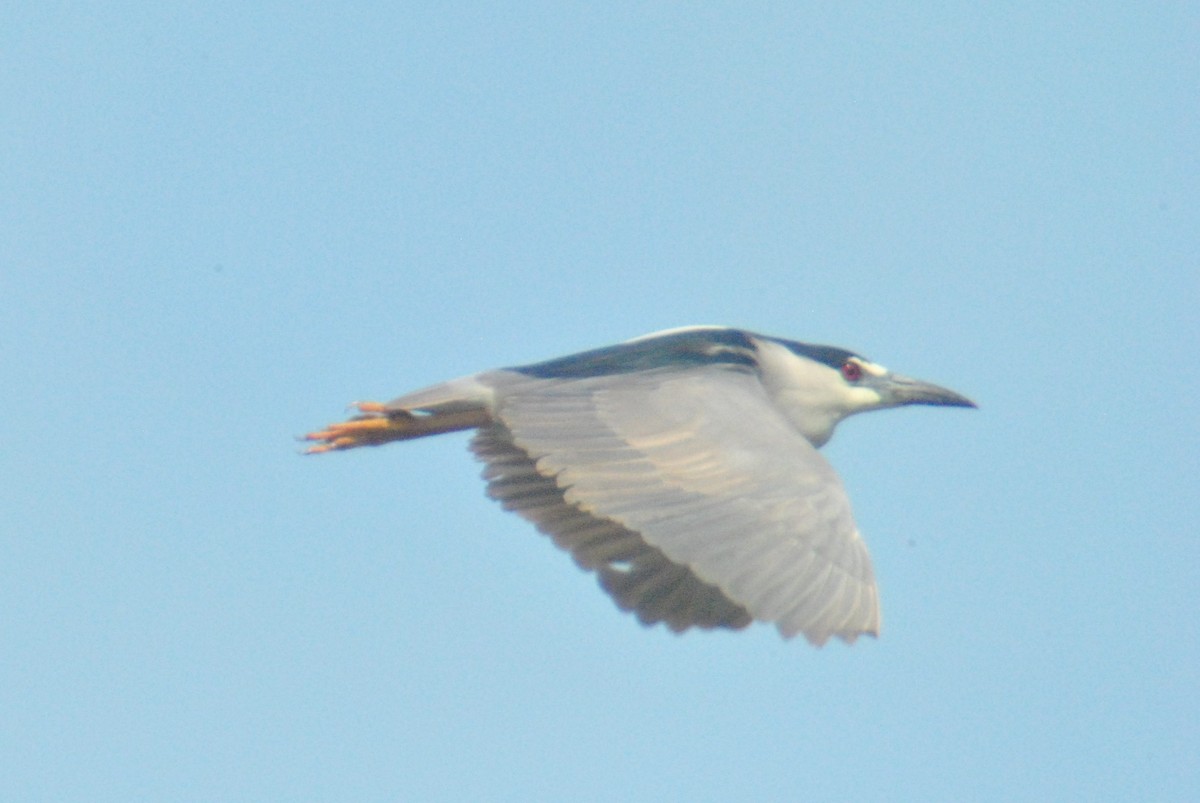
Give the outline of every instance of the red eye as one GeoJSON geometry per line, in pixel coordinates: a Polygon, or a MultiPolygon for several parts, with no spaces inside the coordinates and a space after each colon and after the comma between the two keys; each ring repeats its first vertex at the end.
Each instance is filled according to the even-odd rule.
{"type": "Polygon", "coordinates": [[[851,361],[846,361],[841,368],[841,373],[845,380],[849,382],[856,382],[861,379],[863,374],[861,366],[855,362],[851,361]]]}

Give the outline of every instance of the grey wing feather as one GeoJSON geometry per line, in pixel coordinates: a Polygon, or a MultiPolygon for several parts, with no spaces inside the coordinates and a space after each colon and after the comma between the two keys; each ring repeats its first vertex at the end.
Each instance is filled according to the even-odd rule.
{"type": "Polygon", "coordinates": [[[488,464],[489,493],[554,537],[582,566],[599,571],[602,584],[622,607],[634,609],[644,621],[665,621],[673,628],[743,625],[749,617],[774,623],[785,637],[801,633],[818,645],[833,635],[851,642],[861,633],[877,634],[880,620],[873,571],[840,480],[818,451],[775,410],[753,371],[741,369],[666,369],[580,379],[540,379],[502,370],[480,377],[495,390],[494,423],[478,433],[472,447],[488,464]]]}
{"type": "Polygon", "coordinates": [[[574,557],[580,567],[598,572],[601,585],[623,609],[635,612],[641,622],[648,625],[663,622],[677,632],[692,626],[742,628],[752,620],[745,608],[729,600],[718,588],[701,580],[687,568],[671,562],[660,550],[647,544],[643,537],[609,518],[595,516],[564,500],[564,492],[551,477],[540,473],[530,455],[513,443],[511,433],[501,424],[481,428],[471,442],[472,451],[487,464],[484,472],[489,494],[506,508],[528,519],[574,557]]]}

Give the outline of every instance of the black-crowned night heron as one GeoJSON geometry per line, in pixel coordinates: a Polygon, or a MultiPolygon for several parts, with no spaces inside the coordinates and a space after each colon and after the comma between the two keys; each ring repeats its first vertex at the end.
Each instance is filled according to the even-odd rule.
{"type": "Polygon", "coordinates": [[[526,366],[489,371],[435,385],[385,403],[358,402],[356,417],[307,436],[312,454],[475,428],[471,449],[484,464],[489,496],[536,525],[587,570],[593,571],[620,608],[634,612],[645,625],[662,622],[676,632],[691,628],[742,628],[754,620],[774,623],[784,638],[800,633],[817,646],[833,635],[851,643],[861,634],[877,635],[881,620],[871,561],[838,476],[818,451],[842,419],[857,412],[914,404],[974,407],[972,401],[947,389],[895,374],[849,351],[719,327],[693,327],[656,333],[613,346],[526,366]]]}

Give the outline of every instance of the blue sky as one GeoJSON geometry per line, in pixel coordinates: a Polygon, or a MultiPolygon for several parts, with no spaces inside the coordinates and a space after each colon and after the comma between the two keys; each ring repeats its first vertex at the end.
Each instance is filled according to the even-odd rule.
{"type": "Polygon", "coordinates": [[[1200,788],[1200,629],[1197,625],[1200,290],[1200,15],[1191,4],[935,4],[916,9],[788,4],[429,4],[422,7],[29,3],[0,12],[0,412],[8,430],[0,456],[0,799],[714,800],[1181,800],[1200,788]],[[724,323],[809,342],[832,343],[976,398],[981,410],[906,409],[848,420],[825,451],[845,479],[880,579],[883,637],[817,650],[760,625],[739,633],[674,634],[640,627],[532,528],[487,500],[463,435],[316,458],[300,458],[294,436],[340,417],[350,400],[381,399],[476,370],[541,360],[676,325],[724,323]]]}

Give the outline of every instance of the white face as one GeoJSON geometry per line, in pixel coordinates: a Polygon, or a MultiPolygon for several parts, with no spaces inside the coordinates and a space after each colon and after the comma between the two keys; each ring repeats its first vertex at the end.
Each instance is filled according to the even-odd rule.
{"type": "Polygon", "coordinates": [[[850,357],[842,367],[840,372],[846,386],[847,396],[847,403],[853,408],[847,414],[875,408],[881,403],[881,398],[878,392],[870,386],[857,384],[864,377],[878,378],[886,376],[889,372],[885,367],[858,357],[850,357]]]}
{"type": "Polygon", "coordinates": [[[815,447],[827,442],[837,424],[847,415],[881,407],[882,400],[878,392],[867,385],[857,384],[862,377],[883,377],[889,372],[884,367],[853,356],[839,369],[799,357],[786,347],[770,341],[757,341],[758,357],[766,389],[781,412],[815,447]]]}

